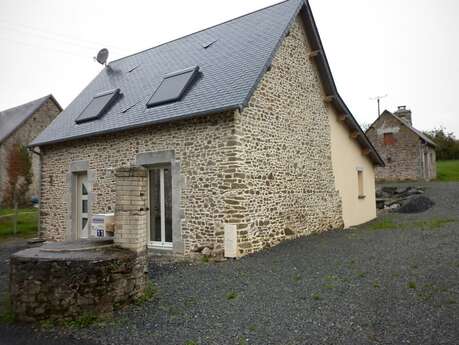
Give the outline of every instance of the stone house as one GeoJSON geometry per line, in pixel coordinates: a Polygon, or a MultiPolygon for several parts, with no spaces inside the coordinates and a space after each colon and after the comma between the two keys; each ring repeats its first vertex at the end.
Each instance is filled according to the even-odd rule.
{"type": "Polygon", "coordinates": [[[155,251],[186,255],[206,244],[220,251],[226,244],[240,256],[274,245],[287,238],[358,224],[371,220],[376,215],[374,166],[384,164],[337,92],[309,5],[303,0],[289,0],[121,59],[109,63],[89,85],[31,145],[41,149],[42,175],[41,233],[44,237],[54,240],[74,239],[87,236],[91,214],[115,212],[115,240],[136,246],[139,241],[155,251]]]}
{"type": "MultiPolygon", "coordinates": [[[[53,121],[62,110],[61,106],[52,95],[48,95],[38,99],[0,112],[0,205],[1,207],[3,197],[2,195],[5,183],[7,182],[6,169],[6,162],[8,153],[13,145],[18,144],[26,146],[53,121]]],[[[32,161],[33,180],[29,190],[30,196],[38,196],[39,192],[40,169],[39,164],[40,161],[38,156],[30,153],[32,161]]]]}
{"type": "Polygon", "coordinates": [[[404,106],[399,106],[397,111],[393,113],[386,110],[379,117],[367,130],[366,134],[385,162],[385,166],[376,168],[376,179],[383,181],[426,180],[436,179],[436,159],[435,148],[436,144],[426,135],[412,126],[412,112],[404,106]]]}

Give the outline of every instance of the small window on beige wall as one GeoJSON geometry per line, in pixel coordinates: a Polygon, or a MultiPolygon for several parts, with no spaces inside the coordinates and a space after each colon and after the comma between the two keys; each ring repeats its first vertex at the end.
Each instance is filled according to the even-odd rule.
{"type": "Polygon", "coordinates": [[[364,189],[364,182],[363,169],[358,169],[357,171],[358,177],[358,198],[360,199],[365,198],[364,189]]]}

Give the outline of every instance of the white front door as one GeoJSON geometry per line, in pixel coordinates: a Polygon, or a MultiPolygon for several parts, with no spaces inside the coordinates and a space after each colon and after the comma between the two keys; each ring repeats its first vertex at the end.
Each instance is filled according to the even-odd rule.
{"type": "Polygon", "coordinates": [[[172,177],[170,167],[160,167],[158,168],[154,168],[149,171],[149,202],[150,206],[149,217],[149,244],[151,247],[172,248],[172,177]]]}
{"type": "Polygon", "coordinates": [[[89,207],[88,200],[88,193],[87,174],[77,174],[76,199],[76,222],[77,238],[88,238],[89,234],[88,207],[89,207]]]}

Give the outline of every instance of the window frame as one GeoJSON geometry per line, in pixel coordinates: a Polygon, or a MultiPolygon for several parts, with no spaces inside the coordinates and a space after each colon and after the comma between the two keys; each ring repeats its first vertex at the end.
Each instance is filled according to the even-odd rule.
{"type": "Polygon", "coordinates": [[[359,167],[359,168],[355,169],[357,170],[357,181],[358,195],[358,199],[362,199],[366,198],[365,192],[364,181],[364,169],[359,167]]]}
{"type": "Polygon", "coordinates": [[[120,92],[119,88],[99,93],[95,95],[87,105],[83,109],[75,120],[75,123],[79,125],[86,122],[91,122],[101,118],[115,102],[120,92]],[[83,115],[90,105],[98,98],[108,96],[108,95],[112,95],[103,106],[96,113],[91,116],[83,116],[83,115]]]}
{"type": "MultiPolygon", "coordinates": [[[[147,189],[148,191],[147,196],[149,208],[147,215],[147,247],[151,249],[160,249],[173,250],[174,240],[173,218],[171,226],[172,238],[170,242],[166,241],[166,207],[165,198],[166,194],[165,187],[165,169],[169,170],[171,177],[171,189],[170,191],[172,199],[172,164],[168,163],[163,164],[159,164],[152,166],[148,169],[147,189]],[[159,174],[159,194],[160,198],[159,202],[160,216],[160,241],[157,241],[151,238],[151,223],[154,221],[151,216],[152,207],[151,206],[152,197],[151,192],[151,172],[154,170],[158,170],[159,174]]],[[[172,201],[171,203],[171,218],[174,217],[172,201]]]]}
{"type": "Polygon", "coordinates": [[[147,108],[151,108],[157,106],[170,103],[175,102],[183,98],[184,94],[187,92],[194,81],[199,71],[199,66],[195,66],[191,67],[170,73],[164,75],[160,83],[154,91],[149,99],[146,104],[147,108]],[[173,78],[187,73],[190,73],[190,75],[186,81],[181,87],[181,89],[176,90],[178,94],[173,97],[165,98],[154,100],[155,97],[161,89],[167,79],[173,78]]]}

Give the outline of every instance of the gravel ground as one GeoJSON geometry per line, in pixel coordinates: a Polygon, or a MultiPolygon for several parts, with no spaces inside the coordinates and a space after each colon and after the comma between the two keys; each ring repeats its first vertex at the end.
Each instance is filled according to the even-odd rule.
{"type": "MultiPolygon", "coordinates": [[[[285,242],[269,250],[235,261],[193,264],[185,263],[157,265],[153,258],[150,269],[152,278],[158,289],[157,298],[141,306],[130,307],[118,312],[112,322],[94,326],[81,330],[59,330],[43,333],[37,332],[35,336],[61,337],[60,345],[72,344],[75,338],[79,344],[235,344],[449,344],[459,344],[459,183],[429,183],[425,194],[435,202],[434,207],[425,212],[416,214],[386,214],[367,224],[345,231],[334,231],[285,242]]],[[[0,344],[53,344],[50,342],[2,342],[15,328],[0,325],[0,344]]],[[[20,326],[25,333],[30,332],[30,326],[20,326]]],[[[6,255],[2,253],[2,267],[6,255]]]]}

